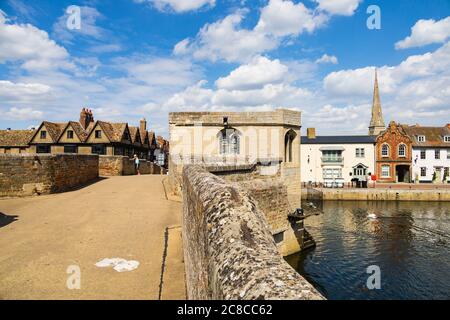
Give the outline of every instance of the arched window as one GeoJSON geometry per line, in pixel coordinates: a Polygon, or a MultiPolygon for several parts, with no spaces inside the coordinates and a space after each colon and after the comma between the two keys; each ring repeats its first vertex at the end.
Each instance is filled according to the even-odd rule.
{"type": "Polygon", "coordinates": [[[381,154],[382,152],[382,157],[389,157],[390,155],[390,149],[388,145],[387,144],[383,144],[382,147],[381,154]]]}
{"type": "Polygon", "coordinates": [[[229,128],[230,129],[225,129],[221,130],[219,134],[220,152],[221,155],[236,155],[240,154],[240,136],[239,132],[235,129],[229,128]]]}
{"type": "Polygon", "coordinates": [[[294,141],[296,137],[296,133],[292,130],[290,130],[286,133],[285,138],[285,162],[293,162],[293,141],[294,141]]]}
{"type": "Polygon", "coordinates": [[[406,145],[404,144],[400,144],[398,147],[398,156],[401,157],[406,157],[406,145]]]}

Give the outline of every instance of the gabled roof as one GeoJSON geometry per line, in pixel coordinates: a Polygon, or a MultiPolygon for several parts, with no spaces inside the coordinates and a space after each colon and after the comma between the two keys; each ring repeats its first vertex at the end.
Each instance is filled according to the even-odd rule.
{"type": "Polygon", "coordinates": [[[85,142],[88,136],[88,133],[82,126],[79,122],[71,121],[69,121],[66,125],[64,129],[62,130],[58,139],[58,142],[62,137],[62,136],[69,126],[71,126],[73,129],[76,135],[77,135],[81,142],[85,142]]]}
{"type": "Polygon", "coordinates": [[[125,131],[128,127],[127,123],[113,123],[101,121],[97,121],[92,127],[89,132],[88,137],[92,134],[93,130],[97,125],[98,124],[101,128],[107,137],[110,142],[121,142],[125,131]]]}
{"type": "Polygon", "coordinates": [[[145,144],[150,145],[150,142],[149,135],[148,131],[141,131],[140,129],[140,134],[141,142],[144,146],[145,144]]]}
{"type": "Polygon", "coordinates": [[[0,147],[27,147],[29,142],[34,135],[35,134],[35,130],[0,130],[0,147]]]}
{"type": "Polygon", "coordinates": [[[357,144],[361,143],[370,144],[374,144],[377,137],[368,135],[354,136],[350,135],[348,136],[316,136],[316,138],[311,139],[306,136],[301,136],[301,144],[357,144]]]}
{"type": "Polygon", "coordinates": [[[450,129],[448,126],[438,127],[424,127],[417,125],[411,125],[413,126],[406,125],[402,125],[402,128],[406,133],[412,140],[412,145],[415,147],[450,147],[450,143],[444,141],[444,136],[450,136],[450,129]],[[419,142],[417,136],[425,136],[425,142],[419,142]]]}
{"type": "Polygon", "coordinates": [[[137,127],[129,126],[129,130],[131,138],[132,143],[137,143],[135,142],[142,143],[141,138],[140,129],[137,127]]]}
{"type": "Polygon", "coordinates": [[[35,130],[35,131],[31,137],[29,142],[31,142],[39,131],[41,130],[41,128],[45,126],[46,129],[49,134],[50,137],[55,144],[59,139],[61,135],[64,131],[67,126],[67,123],[56,123],[45,121],[44,122],[43,121],[37,130],[35,130]]]}

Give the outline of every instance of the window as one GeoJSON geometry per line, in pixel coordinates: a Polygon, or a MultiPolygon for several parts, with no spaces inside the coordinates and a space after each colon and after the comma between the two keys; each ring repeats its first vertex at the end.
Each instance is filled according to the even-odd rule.
{"type": "Polygon", "coordinates": [[[426,140],[425,136],[421,135],[417,136],[418,143],[419,142],[426,142],[426,140]]]}
{"type": "Polygon", "coordinates": [[[402,144],[401,143],[398,147],[398,156],[401,157],[406,157],[406,145],[402,144]]]}
{"type": "Polygon", "coordinates": [[[427,169],[426,167],[422,167],[420,168],[421,176],[422,177],[426,177],[427,173],[427,169]]]}
{"type": "Polygon", "coordinates": [[[382,147],[382,152],[381,150],[382,156],[383,157],[389,157],[390,149],[389,151],[389,146],[387,144],[383,144],[382,147]]]}
{"type": "Polygon", "coordinates": [[[359,158],[364,158],[365,156],[365,148],[356,148],[356,157],[359,158]]]}
{"type": "Polygon", "coordinates": [[[285,162],[293,162],[293,141],[295,140],[296,134],[294,131],[290,130],[290,131],[286,133],[285,138],[285,162]]]}
{"type": "Polygon", "coordinates": [[[124,148],[122,147],[117,146],[115,147],[114,148],[114,155],[120,156],[124,156],[125,155],[124,150],[124,148]]]}
{"type": "Polygon", "coordinates": [[[49,145],[37,145],[36,148],[36,153],[51,153],[51,146],[49,145]]]}
{"type": "Polygon", "coordinates": [[[423,160],[427,159],[426,158],[426,150],[421,150],[420,153],[420,158],[423,160]]]}
{"type": "Polygon", "coordinates": [[[342,178],[342,169],[340,168],[327,168],[323,169],[323,178],[326,179],[338,179],[342,178]]]}
{"type": "Polygon", "coordinates": [[[381,176],[384,178],[389,178],[390,176],[390,166],[388,165],[383,165],[381,168],[381,176]]]}
{"type": "Polygon", "coordinates": [[[342,152],[341,150],[326,150],[322,151],[322,156],[323,154],[322,161],[325,162],[341,162],[343,161],[342,152]]]}
{"type": "Polygon", "coordinates": [[[102,136],[102,131],[100,130],[96,130],[95,133],[95,137],[96,139],[100,139],[102,136]]]}
{"type": "Polygon", "coordinates": [[[65,145],[64,148],[64,153],[78,153],[78,147],[75,145],[65,145]]]}
{"type": "Polygon", "coordinates": [[[236,155],[240,153],[240,137],[238,131],[234,129],[223,129],[219,134],[220,150],[220,154],[225,155],[236,155]]]}
{"type": "Polygon", "coordinates": [[[450,136],[444,136],[444,141],[446,142],[450,142],[450,136]]]}
{"type": "Polygon", "coordinates": [[[444,170],[444,177],[447,177],[448,179],[449,175],[449,170],[450,168],[449,167],[445,167],[444,170]]]}
{"type": "Polygon", "coordinates": [[[40,132],[40,138],[42,139],[46,139],[47,135],[47,132],[43,130],[43,131],[40,132]]]}
{"type": "Polygon", "coordinates": [[[450,149],[447,149],[447,159],[450,160],[450,149]]]}
{"type": "Polygon", "coordinates": [[[124,136],[124,140],[130,140],[130,137],[127,131],[126,133],[125,131],[124,136]]]}
{"type": "Polygon", "coordinates": [[[93,145],[92,148],[92,154],[105,155],[106,153],[106,147],[103,145],[93,145]]]}
{"type": "Polygon", "coordinates": [[[74,137],[74,132],[72,130],[68,130],[67,133],[67,139],[73,139],[74,137]]]}
{"type": "Polygon", "coordinates": [[[441,150],[437,149],[435,151],[435,159],[438,160],[440,159],[440,151],[441,150]]]}

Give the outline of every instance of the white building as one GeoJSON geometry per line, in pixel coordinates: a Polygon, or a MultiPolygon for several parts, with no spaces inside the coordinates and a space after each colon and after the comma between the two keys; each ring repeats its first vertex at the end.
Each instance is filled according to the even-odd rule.
{"type": "Polygon", "coordinates": [[[375,136],[315,136],[315,128],[308,128],[307,136],[303,136],[301,140],[301,174],[302,182],[322,183],[326,186],[334,186],[341,187],[344,183],[348,183],[355,179],[362,181],[367,181],[368,175],[374,173],[375,165],[375,136]]]}
{"type": "Polygon", "coordinates": [[[450,123],[446,126],[442,127],[424,127],[417,125],[403,127],[406,132],[412,139],[412,177],[415,182],[422,183],[450,183],[450,176],[449,172],[450,164],[450,123]]]}

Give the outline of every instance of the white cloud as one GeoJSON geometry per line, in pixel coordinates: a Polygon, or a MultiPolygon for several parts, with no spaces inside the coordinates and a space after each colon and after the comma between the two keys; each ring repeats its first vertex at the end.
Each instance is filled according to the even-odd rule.
{"type": "Polygon", "coordinates": [[[432,19],[428,20],[419,20],[411,29],[411,35],[400,41],[395,44],[395,49],[403,49],[423,46],[434,43],[443,43],[450,38],[450,17],[437,21],[432,19]]]}
{"type": "Polygon", "coordinates": [[[68,61],[69,56],[68,52],[54,41],[50,39],[47,33],[29,24],[10,24],[3,12],[0,11],[0,63],[11,62],[21,62],[24,69],[31,70],[43,70],[63,68],[68,69],[75,67],[68,61]]]}
{"type": "Polygon", "coordinates": [[[234,13],[214,23],[205,25],[199,32],[195,40],[191,41],[184,40],[176,45],[175,53],[186,53],[191,52],[196,59],[202,59],[214,61],[222,59],[230,62],[237,61],[247,61],[252,58],[255,54],[273,49],[278,45],[276,39],[265,34],[241,28],[240,25],[247,11],[245,10],[239,10],[234,13]]]}
{"type": "Polygon", "coordinates": [[[200,110],[216,110],[220,109],[235,110],[265,110],[281,106],[298,108],[303,101],[312,98],[312,93],[306,89],[300,88],[292,84],[295,77],[291,76],[289,68],[278,60],[270,60],[265,57],[256,57],[250,63],[242,65],[234,70],[228,76],[217,79],[215,89],[207,88],[207,81],[202,81],[174,95],[164,103],[164,108],[171,110],[187,110],[191,109],[200,110]]]}
{"type": "MultiPolygon", "coordinates": [[[[420,123],[424,125],[441,125],[445,118],[450,112],[450,43],[447,43],[435,51],[419,55],[412,55],[396,66],[383,66],[378,69],[378,75],[385,121],[393,120],[405,123],[420,123]]],[[[325,77],[324,82],[325,93],[330,100],[356,104],[371,98],[373,90],[374,72],[374,67],[366,67],[350,70],[343,70],[331,73],[325,77]]]]}
{"type": "Polygon", "coordinates": [[[279,37],[288,36],[292,35],[296,36],[306,31],[311,32],[321,25],[326,21],[326,17],[322,15],[315,15],[313,11],[305,7],[303,3],[296,4],[291,1],[279,0],[271,0],[266,7],[262,8],[259,21],[254,30],[261,33],[270,34],[279,37]]]}
{"type": "Polygon", "coordinates": [[[204,7],[208,6],[214,8],[216,0],[135,0],[136,3],[150,3],[156,8],[161,11],[165,11],[172,10],[178,13],[182,13],[184,12],[197,10],[204,7]]]}
{"type": "Polygon", "coordinates": [[[353,15],[362,0],[314,0],[319,4],[318,8],[322,10],[334,15],[340,15],[349,16],[353,15]]]}
{"type": "Polygon", "coordinates": [[[42,120],[43,116],[43,112],[38,110],[34,110],[31,108],[20,108],[12,107],[5,113],[5,117],[6,119],[15,120],[42,120]]]}
{"type": "Polygon", "coordinates": [[[251,89],[264,86],[266,84],[271,84],[283,82],[288,72],[288,67],[282,64],[278,59],[274,60],[270,60],[265,57],[257,56],[248,64],[243,65],[232,71],[227,77],[219,78],[216,82],[216,86],[220,89],[225,89],[229,90],[238,89],[251,89]]]}
{"type": "Polygon", "coordinates": [[[261,14],[258,22],[254,28],[244,28],[240,25],[249,10],[240,9],[221,20],[203,26],[194,40],[184,39],[175,46],[173,50],[175,54],[192,54],[194,58],[214,61],[223,60],[230,62],[247,62],[256,55],[272,50],[278,47],[284,38],[297,36],[305,32],[312,32],[327,22],[328,16],[306,8],[302,3],[295,4],[289,0],[270,0],[268,4],[261,9],[261,14]]]}
{"type": "Polygon", "coordinates": [[[42,84],[34,83],[14,83],[10,81],[0,80],[0,96],[2,99],[9,98],[34,97],[48,94],[51,91],[51,87],[42,84]]]}
{"type": "Polygon", "coordinates": [[[338,64],[338,60],[337,57],[324,54],[322,57],[316,60],[316,63],[321,64],[329,63],[334,64],[338,64]]]}
{"type": "Polygon", "coordinates": [[[81,20],[81,24],[80,29],[76,29],[70,30],[67,27],[67,22],[70,15],[66,12],[60,17],[58,19],[53,26],[53,33],[55,38],[64,42],[70,43],[75,36],[91,37],[96,39],[100,39],[106,34],[106,30],[96,25],[97,20],[103,18],[103,16],[96,8],[85,6],[80,7],[81,20]]]}

